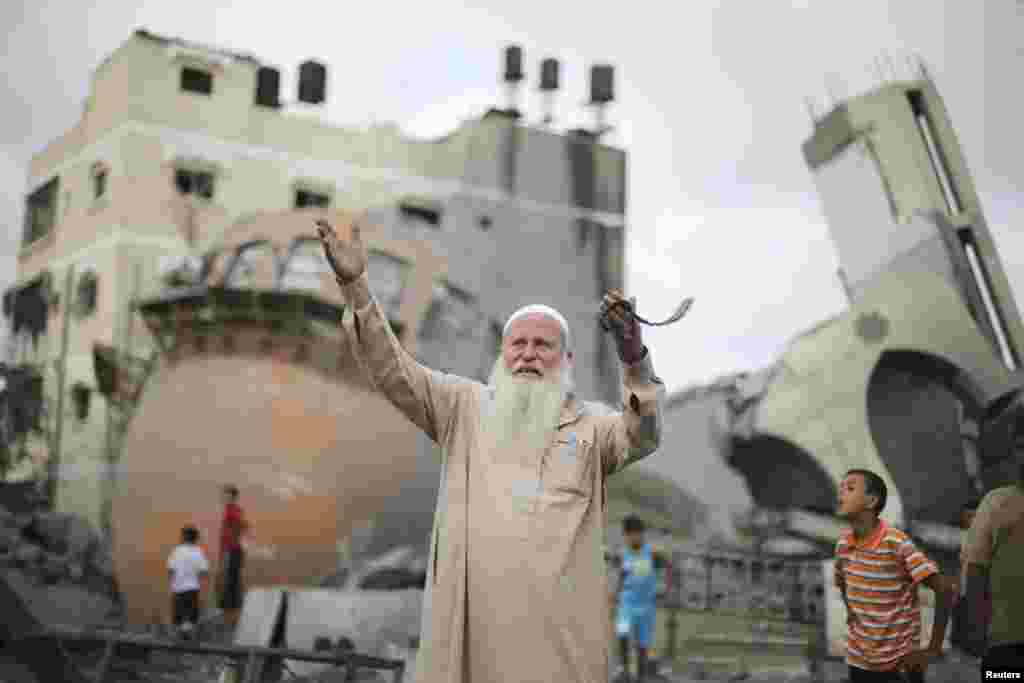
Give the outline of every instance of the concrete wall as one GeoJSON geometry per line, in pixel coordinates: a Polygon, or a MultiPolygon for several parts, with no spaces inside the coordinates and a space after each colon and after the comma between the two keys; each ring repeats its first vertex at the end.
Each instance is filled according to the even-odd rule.
{"type": "Polygon", "coordinates": [[[926,80],[892,84],[844,102],[817,124],[811,138],[804,145],[804,154],[814,177],[842,268],[855,296],[882,274],[925,270],[950,278],[984,334],[998,347],[1001,334],[1006,336],[1015,359],[1002,359],[1012,371],[1021,361],[1020,354],[1024,344],[1024,327],[948,111],[933,82],[926,80]],[[967,236],[985,273],[980,279],[972,272],[969,257],[962,241],[967,236]],[[982,288],[989,289],[1000,322],[994,322],[986,308],[982,288]],[[931,226],[919,216],[934,215],[931,226]]]}
{"type": "Polygon", "coordinates": [[[657,453],[637,464],[640,468],[651,471],[670,480],[708,505],[708,530],[726,534],[731,538],[733,531],[733,515],[749,508],[753,502],[749,490],[750,483],[728,465],[732,438],[729,432],[732,410],[729,403],[734,394],[731,377],[709,386],[695,388],[673,394],[666,403],[663,430],[663,442],[657,453]]]}
{"type": "Polygon", "coordinates": [[[976,494],[964,434],[976,430],[988,406],[1015,386],[1013,352],[1024,340],[1024,330],[948,113],[932,81],[926,81],[892,84],[844,102],[816,124],[813,135],[803,146],[853,300],[849,310],[795,338],[776,366],[771,383],[753,403],[745,431],[749,442],[780,446],[733,450],[734,464],[746,474],[758,504],[787,504],[823,512],[828,498],[821,490],[837,485],[846,469],[865,468],[878,472],[890,489],[883,517],[900,526],[922,521],[951,525],[961,505],[976,494]],[[1003,352],[998,330],[984,304],[981,283],[971,270],[964,238],[974,245],[1012,350],[1003,352]],[[782,464],[813,460],[788,493],[764,463],[782,464]],[[930,155],[928,137],[938,152],[930,155]]]}
{"type": "Polygon", "coordinates": [[[869,424],[878,453],[891,472],[905,506],[907,519],[932,521],[955,526],[959,521],[960,509],[976,494],[968,469],[962,434],[963,404],[938,367],[900,362],[898,356],[882,360],[874,372],[867,396],[869,424]]]}
{"type": "MultiPolygon", "coordinates": [[[[449,268],[446,278],[451,284],[472,295],[476,306],[488,321],[502,326],[509,315],[524,304],[544,303],[559,309],[569,322],[576,361],[578,389],[583,395],[608,401],[618,401],[618,364],[596,319],[602,285],[599,274],[600,240],[604,238],[597,228],[585,243],[577,239],[574,222],[562,217],[526,212],[512,204],[497,202],[475,203],[454,199],[444,205],[445,219],[440,229],[410,226],[390,209],[372,214],[379,216],[387,234],[395,238],[417,238],[429,241],[446,260],[449,268]],[[483,215],[491,218],[491,227],[485,231],[476,226],[483,215]]],[[[436,347],[438,364],[452,368],[465,351],[459,346],[436,347]]],[[[474,341],[486,349],[484,362],[487,369],[496,357],[493,337],[474,341]]],[[[476,375],[476,366],[465,370],[476,375]]]]}

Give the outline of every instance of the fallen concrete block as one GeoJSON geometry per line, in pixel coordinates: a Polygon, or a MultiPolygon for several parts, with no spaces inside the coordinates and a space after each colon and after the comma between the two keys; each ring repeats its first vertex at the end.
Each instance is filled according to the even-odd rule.
{"type": "Polygon", "coordinates": [[[98,531],[91,526],[85,519],[74,515],[69,515],[65,527],[65,539],[67,550],[73,557],[81,559],[88,556],[101,545],[101,537],[98,531]]]}
{"type": "Polygon", "coordinates": [[[37,576],[33,576],[23,571],[13,570],[4,570],[0,575],[0,579],[16,594],[36,621],[45,626],[72,625],[84,628],[101,625],[115,604],[108,596],[86,591],[79,587],[66,583],[57,583],[53,585],[42,585],[37,576]]]}
{"type": "Polygon", "coordinates": [[[14,550],[15,561],[17,566],[28,569],[34,568],[40,563],[44,556],[44,550],[38,546],[28,543],[24,543],[14,550]]]}
{"type": "Polygon", "coordinates": [[[6,507],[0,506],[0,528],[16,528],[15,515],[9,510],[6,507]]]}
{"type": "MultiPolygon", "coordinates": [[[[336,643],[341,637],[350,639],[358,653],[378,657],[389,657],[396,647],[407,649],[411,641],[419,636],[421,621],[423,592],[419,590],[387,591],[354,591],[314,590],[290,591],[285,623],[285,638],[287,647],[313,651],[317,638],[327,638],[336,643]]],[[[312,675],[330,668],[321,664],[289,661],[288,665],[297,675],[312,675]]]]}
{"type": "Polygon", "coordinates": [[[273,646],[273,637],[285,600],[285,590],[281,588],[256,588],[246,592],[241,612],[235,634],[234,643],[241,646],[266,647],[273,646]]]}
{"type": "Polygon", "coordinates": [[[36,513],[28,533],[38,539],[43,548],[49,551],[62,554],[67,552],[67,533],[70,515],[62,513],[46,512],[36,513]]]}
{"type": "Polygon", "coordinates": [[[15,528],[6,526],[0,525],[0,550],[7,551],[15,548],[22,543],[21,532],[15,528]]]}
{"type": "Polygon", "coordinates": [[[66,558],[52,553],[45,553],[40,568],[40,575],[44,582],[51,585],[61,581],[67,576],[68,562],[66,558]]]}

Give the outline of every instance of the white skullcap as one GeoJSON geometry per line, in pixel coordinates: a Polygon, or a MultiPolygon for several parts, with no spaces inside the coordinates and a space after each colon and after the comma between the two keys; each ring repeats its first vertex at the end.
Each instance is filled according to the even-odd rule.
{"type": "Polygon", "coordinates": [[[533,314],[541,314],[549,317],[557,321],[561,326],[565,340],[565,347],[569,348],[569,341],[570,337],[568,324],[565,318],[556,310],[548,306],[539,304],[524,306],[512,314],[507,321],[503,330],[503,337],[507,334],[512,323],[518,319],[533,314]]]}

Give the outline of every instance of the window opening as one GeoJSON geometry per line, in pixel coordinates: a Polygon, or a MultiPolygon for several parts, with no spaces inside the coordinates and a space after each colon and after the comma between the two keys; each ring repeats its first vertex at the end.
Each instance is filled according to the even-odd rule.
{"type": "Polygon", "coordinates": [[[330,204],[330,198],[327,194],[306,190],[300,189],[296,191],[295,200],[295,208],[299,209],[311,207],[324,208],[328,208],[330,204]]]}
{"type": "Polygon", "coordinates": [[[191,67],[183,67],[181,71],[180,84],[181,90],[195,93],[208,95],[212,94],[212,74],[204,70],[191,67]]]}
{"type": "Polygon", "coordinates": [[[23,245],[28,245],[49,234],[55,223],[56,215],[57,201],[59,194],[59,180],[56,176],[27,197],[26,203],[25,222],[23,240],[23,245]]]}
{"type": "Polygon", "coordinates": [[[939,145],[934,124],[929,116],[922,93],[918,91],[909,91],[907,95],[916,122],[925,144],[933,171],[939,183],[950,216],[962,213],[963,207],[949,168],[948,160],[939,145]]]}
{"type": "Polygon", "coordinates": [[[996,342],[1004,363],[1009,370],[1015,371],[1019,364],[1018,357],[1010,341],[1010,337],[1004,320],[993,295],[989,277],[978,251],[972,232],[968,227],[957,231],[960,244],[966,255],[975,284],[981,296],[988,320],[996,337],[996,342]]]}
{"type": "Polygon", "coordinates": [[[417,203],[409,202],[403,202],[399,204],[400,213],[404,219],[418,221],[422,221],[434,227],[439,227],[441,220],[441,210],[417,203]]]}
{"type": "Polygon", "coordinates": [[[93,190],[94,198],[98,199],[102,197],[106,194],[107,186],[108,171],[104,168],[97,168],[93,173],[93,190]]]}
{"type": "Polygon", "coordinates": [[[193,170],[180,168],[175,170],[175,185],[179,193],[183,195],[196,195],[205,199],[212,199],[214,192],[214,177],[213,172],[193,170]]]}

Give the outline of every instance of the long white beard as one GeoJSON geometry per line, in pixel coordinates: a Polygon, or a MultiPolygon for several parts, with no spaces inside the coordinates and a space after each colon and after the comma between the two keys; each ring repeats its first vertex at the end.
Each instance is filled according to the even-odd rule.
{"type": "Polygon", "coordinates": [[[574,390],[571,368],[565,366],[552,378],[540,379],[513,375],[505,366],[503,360],[499,357],[492,371],[490,382],[495,388],[495,395],[492,404],[482,417],[484,436],[489,442],[499,447],[515,443],[529,452],[545,448],[552,437],[564,404],[574,390]]]}

